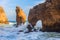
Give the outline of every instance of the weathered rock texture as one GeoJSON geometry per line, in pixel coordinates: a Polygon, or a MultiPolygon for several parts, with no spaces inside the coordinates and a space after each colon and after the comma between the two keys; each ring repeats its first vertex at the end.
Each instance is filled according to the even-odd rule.
{"type": "Polygon", "coordinates": [[[56,32],[60,31],[60,0],[45,0],[47,1],[43,3],[36,6],[31,9],[30,10],[28,18],[29,23],[31,23],[33,27],[35,25],[38,20],[42,20],[42,27],[43,25],[42,30],[45,31],[56,31],[56,32]]]}
{"type": "Polygon", "coordinates": [[[16,19],[17,25],[22,24],[20,23],[25,23],[26,19],[26,16],[23,10],[18,6],[16,8],[16,19]]]}
{"type": "Polygon", "coordinates": [[[0,24],[9,24],[8,20],[2,7],[0,7],[0,24]]]}

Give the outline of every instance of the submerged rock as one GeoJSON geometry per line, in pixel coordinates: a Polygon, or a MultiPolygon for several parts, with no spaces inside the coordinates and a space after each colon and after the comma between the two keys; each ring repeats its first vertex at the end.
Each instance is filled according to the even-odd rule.
{"type": "Polygon", "coordinates": [[[37,5],[31,9],[30,10],[28,17],[29,24],[30,23],[33,25],[31,26],[35,26],[37,21],[40,20],[42,21],[42,27],[43,25],[42,30],[43,31],[54,31],[58,32],[60,29],[60,0],[45,0],[47,1],[41,4],[37,5]]]}
{"type": "Polygon", "coordinates": [[[8,20],[4,11],[2,7],[0,5],[0,24],[9,24],[8,20]]]}
{"type": "Polygon", "coordinates": [[[16,18],[17,26],[22,23],[25,23],[26,19],[26,16],[23,10],[18,6],[16,8],[16,18]]]}
{"type": "Polygon", "coordinates": [[[27,27],[28,31],[28,32],[32,32],[32,28],[33,29],[31,25],[29,23],[27,27]]]}

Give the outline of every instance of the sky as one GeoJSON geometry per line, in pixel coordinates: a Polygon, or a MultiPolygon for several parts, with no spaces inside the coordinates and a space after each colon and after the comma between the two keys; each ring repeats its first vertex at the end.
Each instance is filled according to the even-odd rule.
{"type": "Polygon", "coordinates": [[[16,6],[20,6],[22,8],[28,18],[29,11],[30,9],[34,7],[34,6],[39,4],[45,2],[45,0],[0,0],[0,6],[2,6],[4,10],[9,21],[16,21],[16,11],[15,13],[16,6]]]}

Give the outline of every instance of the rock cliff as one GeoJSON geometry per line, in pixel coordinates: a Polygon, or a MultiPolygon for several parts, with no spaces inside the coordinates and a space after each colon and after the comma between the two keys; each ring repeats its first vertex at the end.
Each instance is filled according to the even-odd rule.
{"type": "Polygon", "coordinates": [[[35,6],[31,9],[30,8],[28,19],[29,23],[31,23],[33,27],[34,27],[34,26],[38,20],[42,20],[42,24],[43,28],[42,26],[42,31],[59,31],[60,29],[60,0],[47,0],[43,3],[35,6]]]}
{"type": "Polygon", "coordinates": [[[20,23],[25,23],[26,19],[26,16],[23,10],[18,6],[16,8],[16,19],[17,25],[22,24],[20,23]]]}
{"type": "Polygon", "coordinates": [[[4,11],[2,7],[0,5],[0,24],[9,24],[8,20],[4,11]]]}

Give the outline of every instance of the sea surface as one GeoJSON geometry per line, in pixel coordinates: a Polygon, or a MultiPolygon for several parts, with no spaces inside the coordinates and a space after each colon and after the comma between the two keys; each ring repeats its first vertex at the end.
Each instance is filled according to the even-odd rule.
{"type": "MultiPolygon", "coordinates": [[[[60,40],[60,33],[54,32],[43,32],[39,31],[35,32],[34,31],[29,33],[24,33],[29,30],[26,28],[28,24],[28,22],[27,22],[23,25],[24,24],[19,25],[19,27],[14,26],[15,23],[16,25],[16,22],[15,21],[11,21],[9,22],[11,23],[7,24],[0,25],[0,40],[60,40]],[[23,30],[23,32],[19,32],[19,30],[23,30]]],[[[35,27],[36,29],[40,28],[36,26],[38,26],[42,24],[41,23],[37,23],[35,27]]],[[[40,27],[41,28],[41,26],[40,27]]]]}

